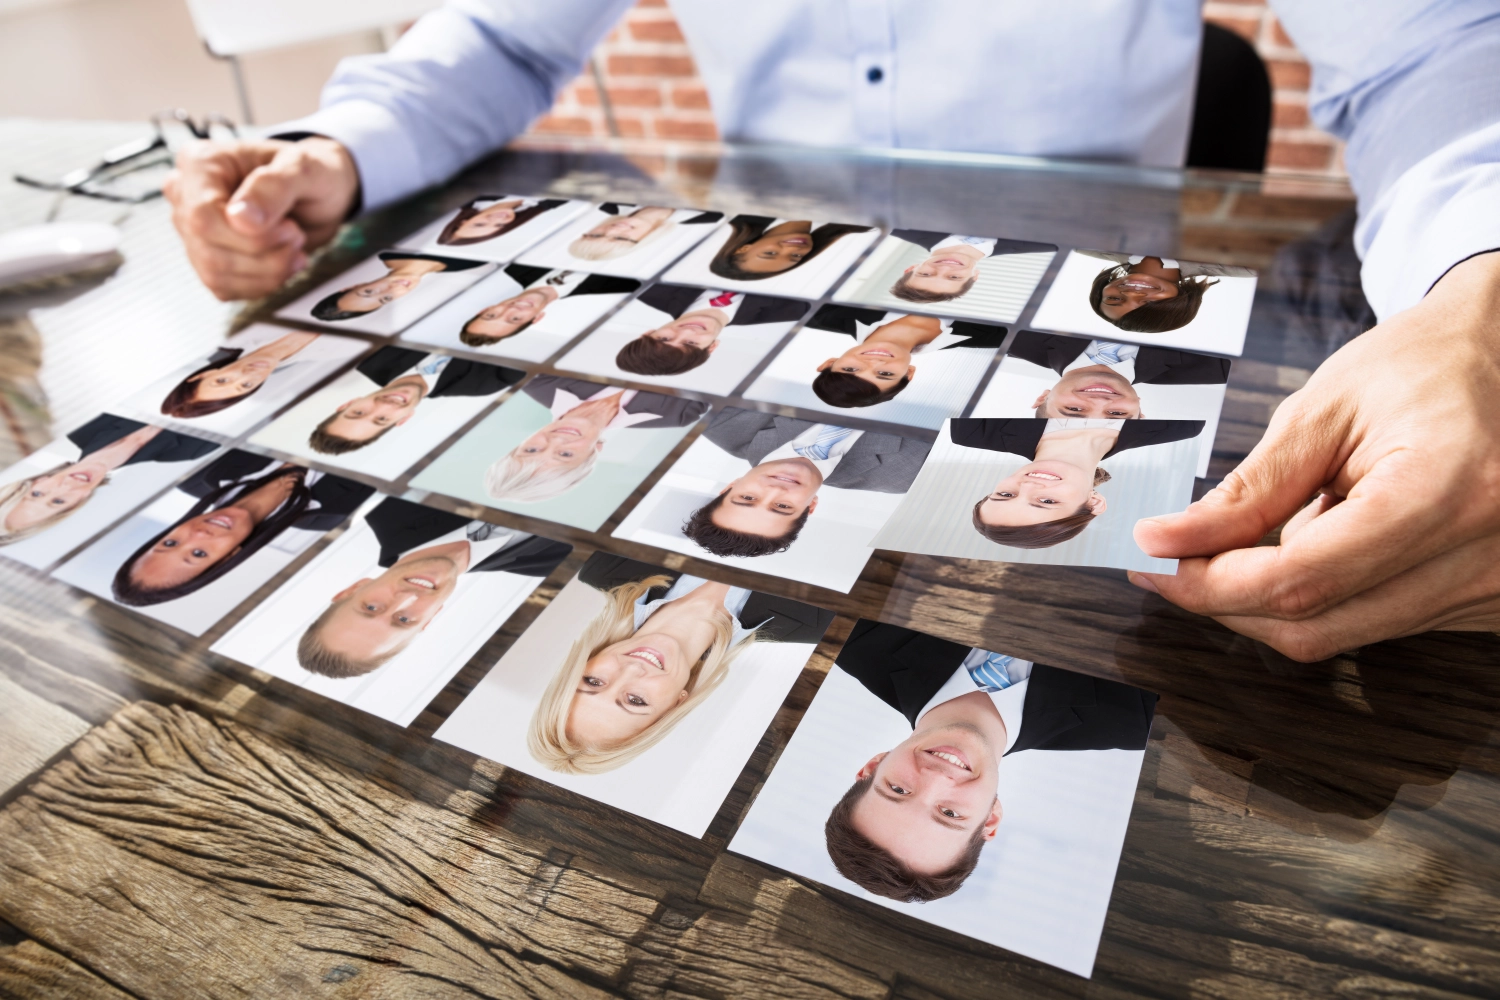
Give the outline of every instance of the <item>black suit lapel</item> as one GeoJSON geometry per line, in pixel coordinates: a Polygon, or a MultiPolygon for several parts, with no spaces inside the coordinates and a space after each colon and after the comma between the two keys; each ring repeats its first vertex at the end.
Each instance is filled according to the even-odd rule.
{"type": "Polygon", "coordinates": [[[1078,727],[1083,721],[1076,709],[1093,707],[1097,702],[1093,679],[1088,676],[1036,663],[1029,680],[1023,707],[1021,730],[1009,753],[1047,746],[1069,731],[1078,727]]]}

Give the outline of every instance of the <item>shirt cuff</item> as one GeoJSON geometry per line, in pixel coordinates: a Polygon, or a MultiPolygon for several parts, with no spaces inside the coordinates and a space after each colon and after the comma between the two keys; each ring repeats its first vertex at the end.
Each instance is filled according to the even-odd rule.
{"type": "Polygon", "coordinates": [[[1416,304],[1451,267],[1474,255],[1500,249],[1500,123],[1475,132],[1444,147],[1411,167],[1383,194],[1358,227],[1354,238],[1363,258],[1362,281],[1366,296],[1380,321],[1416,304]]]}
{"type": "Polygon", "coordinates": [[[403,123],[385,106],[371,101],[349,100],[329,105],[306,117],[280,125],[271,131],[272,137],[294,134],[314,134],[338,141],[349,151],[358,172],[361,188],[361,211],[371,211],[398,200],[423,187],[421,161],[403,123]]]}

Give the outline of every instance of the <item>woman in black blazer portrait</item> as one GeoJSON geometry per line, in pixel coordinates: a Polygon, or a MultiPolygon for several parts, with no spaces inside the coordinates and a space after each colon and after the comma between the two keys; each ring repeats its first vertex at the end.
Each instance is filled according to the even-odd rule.
{"type": "Polygon", "coordinates": [[[565,204],[564,199],[512,199],[498,200],[486,197],[473,199],[460,208],[438,236],[436,242],[445,246],[467,246],[492,240],[517,229],[544,213],[565,204]]]}
{"type": "Polygon", "coordinates": [[[845,235],[870,231],[871,226],[825,223],[814,228],[810,220],[779,220],[766,216],[738,215],[730,220],[731,232],[710,262],[709,269],[714,274],[731,280],[748,281],[762,280],[786,273],[811,261],[845,235]]]}

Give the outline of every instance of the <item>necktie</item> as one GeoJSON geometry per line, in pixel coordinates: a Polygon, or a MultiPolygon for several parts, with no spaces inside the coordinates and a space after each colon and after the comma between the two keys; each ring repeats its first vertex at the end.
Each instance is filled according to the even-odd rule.
{"type": "Polygon", "coordinates": [[[735,294],[731,292],[724,292],[710,300],[709,305],[716,308],[725,308],[731,304],[735,294]]]}
{"type": "Polygon", "coordinates": [[[496,525],[477,520],[470,522],[466,529],[466,536],[470,542],[480,542],[490,539],[499,529],[496,525]]]}
{"type": "Polygon", "coordinates": [[[826,425],[812,443],[801,445],[794,445],[793,450],[798,454],[810,460],[824,460],[828,459],[833,448],[852,433],[851,429],[829,425],[826,425]]]}
{"type": "Polygon", "coordinates": [[[547,285],[560,286],[566,282],[573,272],[569,270],[562,270],[557,272],[545,279],[547,285]]]}
{"type": "Polygon", "coordinates": [[[1013,660],[1012,656],[990,652],[981,664],[968,668],[971,678],[981,690],[991,693],[1003,690],[1013,683],[1009,675],[1008,666],[1013,660]]]}
{"type": "Polygon", "coordinates": [[[422,375],[432,375],[442,370],[452,359],[446,356],[436,356],[420,365],[417,372],[422,375]]]}
{"type": "Polygon", "coordinates": [[[1120,364],[1122,360],[1120,352],[1125,349],[1125,344],[1095,341],[1086,353],[1089,359],[1097,363],[1112,364],[1120,364]]]}

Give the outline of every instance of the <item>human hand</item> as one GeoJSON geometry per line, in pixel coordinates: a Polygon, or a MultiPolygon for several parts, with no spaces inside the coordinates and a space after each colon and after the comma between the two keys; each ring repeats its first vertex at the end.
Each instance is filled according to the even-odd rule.
{"type": "Polygon", "coordinates": [[[179,152],[175,168],[162,187],[173,208],[173,221],[184,242],[191,263],[208,288],[221,300],[253,298],[273,292],[307,263],[306,251],[329,240],[349,213],[359,190],[359,177],[352,157],[342,145],[327,138],[311,138],[297,142],[274,140],[199,141],[179,152]]]}
{"type": "Polygon", "coordinates": [[[1135,540],[1152,556],[1180,559],[1178,575],[1131,573],[1132,582],[1305,662],[1383,639],[1430,630],[1500,630],[1500,252],[1466,260],[1449,271],[1419,304],[1385,321],[1337,351],[1278,408],[1262,441],[1224,482],[1184,512],[1142,520],[1135,527],[1135,540]],[[1285,521],[1278,546],[1257,546],[1268,531],[1285,521]]]}

